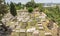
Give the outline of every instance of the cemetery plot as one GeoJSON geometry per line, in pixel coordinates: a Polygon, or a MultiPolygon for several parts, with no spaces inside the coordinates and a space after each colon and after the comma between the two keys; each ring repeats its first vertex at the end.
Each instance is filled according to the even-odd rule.
{"type": "MultiPolygon", "coordinates": [[[[53,22],[50,21],[46,18],[48,16],[42,12],[38,12],[38,11],[32,13],[24,12],[24,11],[19,12],[18,15],[16,17],[14,17],[10,15],[9,16],[5,16],[4,19],[2,19],[3,22],[6,23],[6,26],[10,26],[10,28],[12,28],[12,35],[11,36],[52,36],[52,34],[54,34],[53,36],[55,36],[56,32],[55,33],[52,32],[57,30],[57,29],[56,27],[58,26],[53,24],[53,22]],[[9,16],[11,16],[10,18],[9,16]],[[6,18],[7,18],[7,19],[6,18]],[[5,20],[6,19],[6,20],[5,20]],[[52,28],[52,29],[51,29],[52,28]],[[51,33],[50,33],[51,32],[51,33]]],[[[1,24],[0,24],[1,25],[1,24]]]]}

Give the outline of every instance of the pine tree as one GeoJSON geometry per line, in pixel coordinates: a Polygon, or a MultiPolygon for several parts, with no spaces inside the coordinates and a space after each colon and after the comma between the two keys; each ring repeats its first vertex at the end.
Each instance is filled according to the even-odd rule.
{"type": "Polygon", "coordinates": [[[14,16],[18,15],[17,14],[15,6],[11,1],[10,8],[10,13],[14,16]]]}

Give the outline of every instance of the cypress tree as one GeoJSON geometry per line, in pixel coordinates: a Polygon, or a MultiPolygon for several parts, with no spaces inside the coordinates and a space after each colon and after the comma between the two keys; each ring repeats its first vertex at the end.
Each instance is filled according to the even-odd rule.
{"type": "Polygon", "coordinates": [[[14,16],[18,15],[17,14],[15,6],[11,1],[10,8],[10,13],[14,16]]]}

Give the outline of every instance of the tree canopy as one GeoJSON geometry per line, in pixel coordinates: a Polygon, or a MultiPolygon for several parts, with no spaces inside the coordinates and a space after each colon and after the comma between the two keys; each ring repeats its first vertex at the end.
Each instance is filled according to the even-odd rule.
{"type": "Polygon", "coordinates": [[[37,6],[39,5],[34,2],[28,2],[26,5],[26,7],[32,7],[34,8],[39,7],[37,6]]]}
{"type": "Polygon", "coordinates": [[[6,4],[5,5],[3,0],[0,0],[0,19],[2,19],[2,15],[3,17],[5,13],[6,14],[8,12],[6,4]]]}
{"type": "Polygon", "coordinates": [[[14,16],[18,15],[17,14],[15,6],[11,1],[10,8],[10,13],[14,16]]]}
{"type": "Polygon", "coordinates": [[[28,10],[29,13],[32,13],[33,9],[32,7],[29,7],[28,10]]]}

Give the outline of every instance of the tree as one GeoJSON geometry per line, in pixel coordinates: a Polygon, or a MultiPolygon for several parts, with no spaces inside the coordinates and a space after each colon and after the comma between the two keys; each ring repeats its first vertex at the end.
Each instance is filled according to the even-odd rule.
{"type": "Polygon", "coordinates": [[[58,13],[60,12],[60,10],[59,6],[55,6],[57,7],[55,8],[58,13]]]}
{"type": "Polygon", "coordinates": [[[20,10],[22,8],[21,5],[22,5],[20,2],[16,4],[15,2],[16,10],[20,10]]]}
{"type": "Polygon", "coordinates": [[[17,14],[15,6],[11,1],[10,8],[10,13],[14,16],[18,15],[17,14]]]}
{"type": "Polygon", "coordinates": [[[4,0],[0,0],[0,18],[1,20],[5,13],[6,14],[8,12],[6,4],[4,4],[4,0]]]}
{"type": "Polygon", "coordinates": [[[0,5],[3,1],[4,0],[0,0],[0,5]]]}
{"type": "Polygon", "coordinates": [[[21,3],[20,2],[16,5],[21,6],[21,3]]]}
{"type": "Polygon", "coordinates": [[[29,7],[28,10],[29,13],[32,13],[33,9],[32,7],[29,7]]]}
{"type": "Polygon", "coordinates": [[[9,6],[9,3],[7,3],[7,6],[9,6]]]}
{"type": "Polygon", "coordinates": [[[43,6],[42,4],[39,4],[39,10],[40,12],[44,11],[43,6]]]}
{"type": "Polygon", "coordinates": [[[26,7],[31,7],[36,8],[38,5],[34,2],[28,2],[26,5],[26,7]]]}

